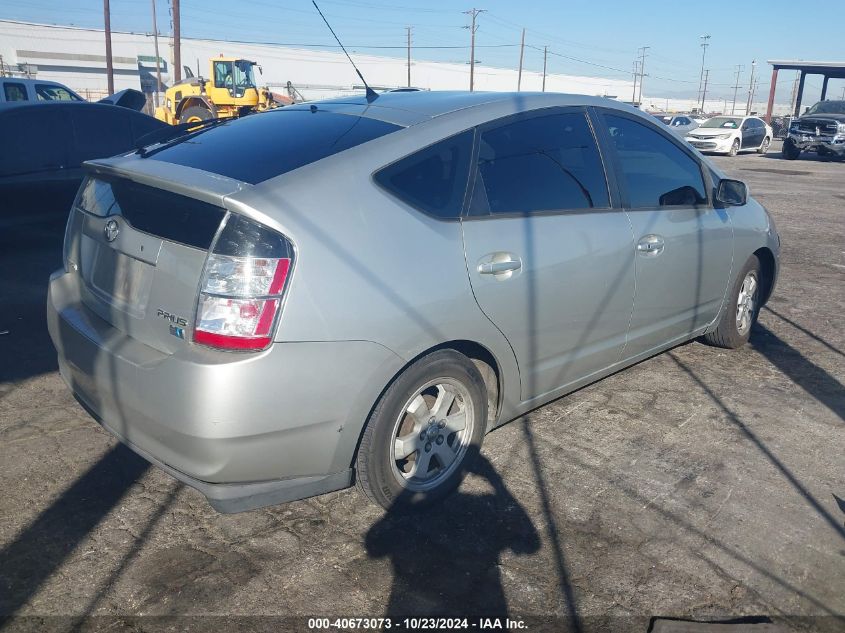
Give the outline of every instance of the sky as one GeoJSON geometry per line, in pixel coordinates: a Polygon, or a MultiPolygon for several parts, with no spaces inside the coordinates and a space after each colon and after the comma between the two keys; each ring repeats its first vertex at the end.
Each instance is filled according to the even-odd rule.
{"type": "MultiPolygon", "coordinates": [[[[614,0],[579,2],[568,0],[398,0],[316,0],[349,51],[405,57],[406,27],[412,27],[412,57],[437,61],[464,62],[469,61],[470,16],[463,12],[473,8],[485,10],[477,17],[476,61],[489,66],[518,68],[522,28],[526,28],[524,68],[542,72],[544,46],[548,46],[548,72],[630,79],[639,47],[648,46],[643,93],[667,97],[696,97],[699,89],[702,59],[701,35],[710,35],[704,67],[709,70],[708,98],[731,98],[738,64],[742,65],[739,94],[747,93],[753,59],[757,61],[758,97],[768,90],[771,74],[768,59],[796,59],[845,62],[845,47],[837,37],[797,37],[789,16],[797,11],[794,1],[772,0],[751,2],[714,0],[701,4],[682,2],[655,3],[614,0]]],[[[336,44],[309,0],[181,0],[183,37],[266,42],[337,50],[336,44]]],[[[0,0],[0,18],[103,28],[103,0],[78,0],[60,5],[53,0],[0,0]]],[[[112,28],[119,31],[152,32],[151,0],[111,0],[112,28]]],[[[156,0],[159,33],[171,33],[170,0],[156,0]]],[[[780,73],[777,101],[789,100],[795,72],[780,73]]],[[[804,103],[810,103],[820,94],[821,76],[807,77],[804,103]]],[[[830,81],[828,97],[840,96],[845,87],[845,80],[830,81]]]]}

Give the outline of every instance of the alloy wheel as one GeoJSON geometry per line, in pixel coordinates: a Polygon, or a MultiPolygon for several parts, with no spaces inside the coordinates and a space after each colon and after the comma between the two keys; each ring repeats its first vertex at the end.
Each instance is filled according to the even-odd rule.
{"type": "Polygon", "coordinates": [[[736,323],[738,333],[743,336],[749,331],[753,320],[757,304],[758,286],[757,274],[752,270],[746,276],[743,281],[737,300],[736,313],[736,323]]]}
{"type": "Polygon", "coordinates": [[[406,402],[395,423],[389,448],[393,474],[404,488],[414,491],[423,491],[432,489],[448,478],[461,462],[470,443],[476,421],[471,397],[468,389],[457,379],[444,377],[432,380],[425,384],[406,402]]]}

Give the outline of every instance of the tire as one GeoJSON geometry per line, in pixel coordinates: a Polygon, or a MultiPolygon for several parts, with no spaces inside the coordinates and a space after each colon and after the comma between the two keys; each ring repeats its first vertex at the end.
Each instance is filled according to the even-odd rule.
{"type": "Polygon", "coordinates": [[[786,139],[783,144],[782,151],[782,155],[784,159],[791,160],[795,160],[800,156],[801,150],[794,145],[789,139],[786,139]]]}
{"type": "Polygon", "coordinates": [[[728,153],[729,156],[736,156],[740,148],[740,143],[739,139],[735,139],[733,142],[731,147],[728,153]]]}
{"type": "Polygon", "coordinates": [[[204,121],[215,117],[208,109],[200,106],[190,106],[183,111],[180,119],[180,123],[187,123],[204,121]]]}
{"type": "Polygon", "coordinates": [[[400,510],[423,508],[439,502],[457,487],[473,464],[483,439],[487,417],[487,396],[484,381],[476,366],[465,356],[453,350],[439,350],[419,359],[403,371],[381,396],[367,422],[357,454],[355,467],[357,485],[369,499],[387,509],[400,510]],[[450,426],[459,427],[462,419],[464,425],[462,430],[452,431],[450,426]],[[454,394],[454,399],[444,408],[449,393],[454,394]],[[448,415],[454,422],[444,425],[443,418],[448,415]],[[426,468],[424,473],[415,473],[421,468],[426,468]]]}
{"type": "Polygon", "coordinates": [[[757,153],[761,155],[765,155],[769,148],[771,141],[770,137],[766,136],[761,144],[761,146],[757,149],[757,153]]]}
{"type": "Polygon", "coordinates": [[[713,346],[730,349],[736,349],[747,343],[753,325],[756,321],[760,310],[761,268],[758,258],[752,254],[737,277],[728,299],[728,303],[724,310],[716,329],[703,336],[704,341],[713,346]],[[745,305],[745,315],[747,319],[740,324],[740,312],[739,305],[741,298],[745,305]],[[753,279],[753,288],[749,288],[746,282],[749,278],[753,279]]]}

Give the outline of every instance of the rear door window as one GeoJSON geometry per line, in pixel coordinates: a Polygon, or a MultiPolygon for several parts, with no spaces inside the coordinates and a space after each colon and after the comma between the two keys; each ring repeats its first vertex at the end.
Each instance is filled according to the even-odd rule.
{"type": "Polygon", "coordinates": [[[61,86],[58,86],[46,84],[36,84],[35,89],[37,100],[42,101],[79,101],[79,99],[68,90],[61,86]]]}
{"type": "Polygon", "coordinates": [[[74,147],[75,156],[72,161],[76,166],[87,160],[108,157],[131,150],[133,146],[132,132],[129,123],[129,111],[116,106],[90,107],[81,106],[73,108],[71,115],[75,140],[74,147]]]}
{"type": "Polygon", "coordinates": [[[6,82],[4,85],[4,94],[5,100],[9,102],[18,101],[27,101],[28,99],[26,88],[24,84],[18,83],[6,82]]]}
{"type": "Polygon", "coordinates": [[[150,159],[191,167],[249,183],[256,184],[401,129],[399,126],[374,119],[319,110],[290,110],[282,109],[247,116],[192,135],[188,140],[151,154],[150,159]]]}
{"type": "Polygon", "coordinates": [[[52,108],[37,107],[14,110],[0,117],[0,135],[3,139],[4,146],[14,150],[0,152],[0,176],[4,176],[63,170],[67,167],[67,151],[70,144],[70,131],[63,113],[52,108]]]}
{"type": "Polygon", "coordinates": [[[480,136],[476,180],[470,210],[471,215],[526,213],[540,211],[575,210],[609,207],[609,196],[604,169],[592,132],[583,112],[568,112],[522,118],[485,131],[480,136]]]}
{"type": "Polygon", "coordinates": [[[408,204],[436,217],[444,219],[452,219],[460,217],[466,188],[473,143],[473,132],[470,130],[434,144],[422,150],[402,159],[378,172],[375,176],[376,182],[408,204]]]}
{"type": "Polygon", "coordinates": [[[676,144],[655,130],[644,124],[625,117],[608,114],[604,114],[611,141],[617,155],[620,169],[620,178],[627,192],[631,208],[646,208],[680,206],[696,206],[707,203],[706,191],[699,163],[676,144]]]}

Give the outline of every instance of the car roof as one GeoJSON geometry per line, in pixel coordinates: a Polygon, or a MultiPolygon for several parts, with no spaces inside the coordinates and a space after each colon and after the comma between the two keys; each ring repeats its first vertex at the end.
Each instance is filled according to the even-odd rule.
{"type": "Polygon", "coordinates": [[[369,103],[365,96],[354,96],[293,105],[285,108],[300,109],[318,108],[377,119],[407,127],[437,117],[472,108],[482,116],[485,109],[495,109],[504,104],[512,103],[517,111],[537,109],[542,107],[588,105],[604,106],[627,110],[643,115],[642,111],[616,100],[585,95],[544,92],[480,92],[458,91],[415,91],[383,93],[369,103]]]}
{"type": "Polygon", "coordinates": [[[67,87],[60,83],[55,81],[29,78],[15,77],[0,77],[0,81],[9,82],[29,84],[35,84],[33,83],[53,85],[62,87],[67,88],[67,87]]]}

